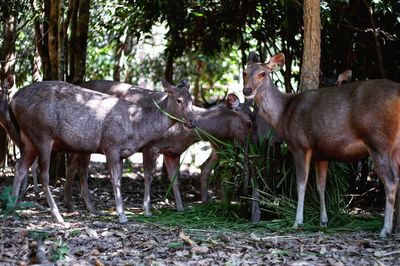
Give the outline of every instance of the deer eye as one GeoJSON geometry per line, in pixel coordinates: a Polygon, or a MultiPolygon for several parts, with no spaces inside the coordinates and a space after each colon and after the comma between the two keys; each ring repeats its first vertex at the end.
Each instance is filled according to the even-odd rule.
{"type": "Polygon", "coordinates": [[[259,78],[264,78],[266,74],[265,72],[262,72],[258,74],[259,78]]]}
{"type": "Polygon", "coordinates": [[[177,104],[182,104],[183,102],[184,101],[180,98],[177,99],[177,104]]]}

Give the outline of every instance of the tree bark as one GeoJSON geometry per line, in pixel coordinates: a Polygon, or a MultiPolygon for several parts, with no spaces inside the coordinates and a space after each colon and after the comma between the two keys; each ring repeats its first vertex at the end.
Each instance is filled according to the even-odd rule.
{"type": "MultiPolygon", "coordinates": [[[[3,12],[2,20],[3,28],[3,44],[0,48],[0,60],[1,64],[0,75],[0,81],[1,93],[5,93],[7,94],[14,85],[15,81],[15,74],[16,52],[16,34],[17,18],[13,14],[12,10],[10,10],[10,6],[6,0],[1,5],[3,12]]],[[[8,135],[5,129],[0,126],[0,166],[4,166],[6,163],[8,151],[8,135]]],[[[5,100],[8,100],[8,95],[5,95],[5,100]]]]}
{"type": "Polygon", "coordinates": [[[71,31],[71,34],[75,36],[70,38],[75,40],[75,49],[70,51],[70,57],[75,59],[71,63],[75,64],[74,65],[73,69],[74,71],[70,73],[72,78],[70,82],[74,83],[78,83],[82,82],[85,74],[86,68],[87,42],[88,34],[89,18],[90,4],[90,0],[81,0],[77,2],[78,6],[76,20],[76,27],[74,32],[71,31]]]}
{"type": "Polygon", "coordinates": [[[303,11],[304,9],[303,19],[304,23],[303,48],[303,52],[301,72],[299,89],[302,91],[310,89],[317,89],[319,84],[319,77],[320,61],[321,47],[320,49],[321,41],[320,37],[321,33],[320,26],[321,28],[320,15],[320,0],[304,0],[304,4],[303,11]]]}

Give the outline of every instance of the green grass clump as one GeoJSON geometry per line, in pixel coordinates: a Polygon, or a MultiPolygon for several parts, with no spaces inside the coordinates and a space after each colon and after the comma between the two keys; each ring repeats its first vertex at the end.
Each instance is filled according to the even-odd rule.
{"type": "Polygon", "coordinates": [[[189,206],[182,212],[166,208],[155,211],[153,217],[146,217],[141,214],[130,214],[129,219],[136,222],[154,224],[174,228],[180,228],[188,230],[214,230],[220,232],[230,232],[230,231],[247,233],[256,232],[260,234],[283,233],[310,232],[317,232],[334,233],[347,231],[363,230],[377,232],[382,225],[382,218],[378,216],[374,217],[366,217],[356,216],[346,213],[330,217],[328,228],[319,228],[319,211],[305,206],[305,222],[300,230],[292,227],[294,221],[295,211],[294,202],[286,198],[283,202],[276,203],[275,210],[284,212],[292,208],[293,210],[280,217],[268,220],[264,220],[254,225],[250,220],[239,216],[241,210],[239,205],[235,204],[229,206],[220,202],[215,202],[204,204],[196,204],[189,206]],[[318,218],[309,219],[314,216],[318,218]]]}

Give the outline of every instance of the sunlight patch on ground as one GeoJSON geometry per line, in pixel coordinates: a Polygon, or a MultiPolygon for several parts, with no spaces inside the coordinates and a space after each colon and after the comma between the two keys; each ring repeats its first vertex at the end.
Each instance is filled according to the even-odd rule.
{"type": "MultiPolygon", "coordinates": [[[[206,142],[200,142],[195,144],[194,144],[186,151],[181,155],[181,166],[180,171],[188,171],[191,173],[201,173],[199,168],[204,161],[208,158],[211,152],[210,145],[206,142]]],[[[128,158],[130,162],[136,164],[143,164],[142,153],[136,153],[128,158]]],[[[106,160],[104,155],[100,154],[91,154],[91,161],[96,162],[105,162],[106,160]]],[[[157,168],[162,168],[162,156],[159,156],[157,163],[157,168]]]]}

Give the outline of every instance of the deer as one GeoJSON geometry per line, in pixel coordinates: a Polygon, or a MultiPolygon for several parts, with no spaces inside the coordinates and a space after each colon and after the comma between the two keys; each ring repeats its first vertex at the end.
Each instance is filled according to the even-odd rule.
{"type": "Polygon", "coordinates": [[[311,159],[315,160],[317,185],[320,201],[320,226],[327,226],[328,220],[325,204],[325,190],[328,165],[328,161],[335,161],[352,162],[368,155],[372,158],[376,172],[384,184],[386,197],[385,201],[384,224],[379,237],[387,237],[393,230],[393,216],[395,199],[399,181],[400,143],[400,84],[387,79],[379,79],[358,81],[335,88],[323,88],[290,94],[283,93],[275,86],[271,79],[270,74],[281,69],[285,60],[284,53],[275,54],[267,63],[261,63],[256,53],[252,52],[249,56],[245,70],[243,74],[244,82],[243,94],[248,99],[253,99],[261,115],[278,133],[287,144],[293,156],[297,183],[297,207],[294,227],[297,228],[303,224],[303,212],[305,191],[311,159]]]}
{"type": "Polygon", "coordinates": [[[51,150],[85,154],[96,153],[101,153],[105,155],[111,179],[119,222],[123,224],[127,222],[127,218],[124,212],[121,191],[122,160],[130,156],[147,143],[162,136],[168,129],[176,123],[176,118],[180,119],[189,130],[195,127],[195,122],[193,118],[192,101],[187,80],[183,80],[178,86],[173,86],[165,80],[161,80],[166,93],[157,106],[151,99],[139,101],[135,104],[117,97],[85,89],[75,85],[60,81],[47,81],[37,82],[20,89],[11,100],[9,110],[14,120],[14,127],[18,129],[20,142],[21,156],[16,166],[12,195],[18,197],[21,184],[26,176],[27,171],[37,157],[38,161],[38,168],[44,191],[51,213],[60,224],[64,222],[49,188],[49,167],[51,150]],[[165,112],[169,113],[172,117],[165,114],[165,112]]]}
{"type": "MultiPolygon", "coordinates": [[[[201,140],[195,131],[187,131],[181,124],[177,123],[168,130],[163,137],[149,143],[140,149],[143,155],[143,162],[145,185],[145,190],[143,204],[144,216],[152,216],[150,203],[151,185],[155,164],[155,160],[159,154],[163,154],[168,176],[172,184],[177,210],[180,211],[184,210],[179,188],[178,176],[180,163],[180,156],[189,146],[201,140]]],[[[248,107],[240,103],[238,98],[235,94],[229,93],[225,104],[220,104],[210,109],[206,109],[193,106],[193,113],[196,123],[196,127],[202,129],[218,139],[235,139],[244,144],[246,139],[252,132],[253,123],[252,120],[252,115],[248,107]]],[[[84,200],[89,211],[93,212],[94,208],[89,196],[87,181],[87,171],[90,158],[82,154],[73,154],[68,158],[67,174],[67,178],[64,189],[64,205],[70,206],[72,195],[72,184],[76,173],[80,176],[81,189],[84,200]]],[[[130,84],[112,81],[98,80],[94,80],[80,84],[82,87],[116,96],[132,102],[135,102],[143,98],[150,97],[157,99],[154,91],[146,90],[147,94],[137,92],[143,90],[141,88],[130,84]]],[[[212,145],[212,151],[210,157],[202,164],[200,177],[201,183],[201,198],[203,202],[207,202],[208,198],[208,187],[207,183],[208,177],[212,170],[212,166],[218,158],[214,145],[212,145]]]]}

